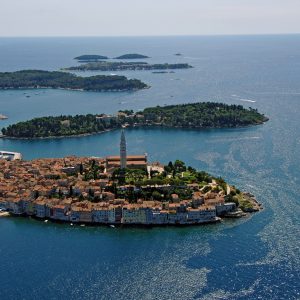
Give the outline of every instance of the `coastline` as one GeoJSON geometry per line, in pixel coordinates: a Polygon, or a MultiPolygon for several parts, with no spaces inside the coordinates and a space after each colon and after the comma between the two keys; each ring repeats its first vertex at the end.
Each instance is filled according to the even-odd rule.
{"type": "Polygon", "coordinates": [[[121,128],[113,128],[111,129],[107,129],[103,131],[95,132],[91,133],[87,133],[72,135],[55,136],[41,137],[12,137],[4,135],[0,135],[0,138],[14,140],[38,140],[55,139],[72,138],[89,136],[96,135],[120,129],[121,128]]]}
{"type": "Polygon", "coordinates": [[[152,228],[157,227],[161,228],[172,227],[185,227],[196,226],[211,225],[220,223],[223,219],[217,216],[216,219],[199,222],[183,223],[171,223],[159,224],[127,223],[123,223],[109,222],[105,223],[101,222],[77,222],[65,220],[61,220],[53,218],[40,218],[36,216],[32,215],[21,214],[17,215],[10,212],[4,212],[2,216],[0,213],[0,217],[4,217],[24,218],[28,219],[29,218],[36,220],[40,222],[48,223],[48,222],[56,224],[63,224],[73,226],[78,226],[82,227],[84,226],[91,227],[95,227],[130,228],[152,228]]]}
{"type": "Polygon", "coordinates": [[[52,87],[43,86],[33,87],[35,86],[29,87],[4,87],[6,88],[0,87],[0,90],[32,90],[45,89],[64,90],[71,91],[90,92],[120,92],[137,91],[151,88],[151,86],[147,85],[146,86],[142,88],[126,89],[108,89],[96,90],[88,89],[90,90],[84,89],[76,89],[72,88],[56,87],[58,88],[52,87]]]}
{"type": "MultiPolygon", "coordinates": [[[[260,209],[254,209],[250,211],[246,212],[242,211],[242,214],[238,211],[231,213],[233,214],[228,213],[220,217],[216,217],[215,219],[198,222],[182,223],[170,223],[154,224],[132,223],[110,222],[105,223],[103,222],[76,222],[68,220],[63,220],[52,218],[44,217],[46,218],[40,218],[34,215],[27,215],[26,213],[20,214],[14,214],[8,211],[0,212],[0,217],[28,218],[31,218],[40,222],[59,224],[63,224],[72,226],[76,226],[85,227],[83,226],[92,227],[101,227],[124,228],[161,228],[172,227],[170,228],[179,227],[187,227],[204,226],[217,224],[222,222],[228,219],[233,219],[250,218],[253,214],[258,213],[263,210],[262,204],[257,201],[255,197],[251,193],[253,202],[255,202],[260,209]]],[[[243,194],[251,194],[247,192],[243,194]]]]}

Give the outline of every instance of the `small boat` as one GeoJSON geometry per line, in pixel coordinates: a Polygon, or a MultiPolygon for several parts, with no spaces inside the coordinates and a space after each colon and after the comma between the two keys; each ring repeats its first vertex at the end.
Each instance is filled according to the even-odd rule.
{"type": "Polygon", "coordinates": [[[111,228],[115,228],[115,225],[111,225],[113,224],[109,225],[111,228]]]}
{"type": "Polygon", "coordinates": [[[0,114],[0,120],[4,120],[9,118],[8,117],[2,114],[0,114]]]}
{"type": "Polygon", "coordinates": [[[70,223],[70,226],[73,226],[73,223],[70,223]]]}
{"type": "Polygon", "coordinates": [[[84,227],[85,227],[85,224],[82,224],[79,226],[84,227]]]}
{"type": "Polygon", "coordinates": [[[46,223],[49,221],[47,220],[43,221],[46,223]]]}

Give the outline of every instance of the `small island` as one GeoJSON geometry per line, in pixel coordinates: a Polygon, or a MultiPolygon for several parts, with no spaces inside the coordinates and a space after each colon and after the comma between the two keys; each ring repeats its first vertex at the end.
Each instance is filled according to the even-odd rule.
{"type": "Polygon", "coordinates": [[[150,57],[144,55],[138,54],[125,54],[118,57],[115,57],[115,59],[145,59],[150,57]]]}
{"type": "Polygon", "coordinates": [[[112,71],[135,70],[163,70],[184,69],[188,69],[193,67],[188,64],[184,63],[170,64],[166,63],[162,64],[149,64],[145,62],[107,62],[102,61],[98,62],[93,62],[80,65],[66,68],[62,70],[73,71],[112,71]]]}
{"type": "Polygon", "coordinates": [[[148,86],[139,80],[135,79],[128,79],[124,76],[112,76],[100,75],[88,77],[81,77],[65,72],[52,71],[30,70],[21,70],[23,71],[9,72],[0,72],[0,89],[39,89],[46,88],[91,91],[95,91],[99,92],[104,91],[132,91],[146,88],[148,86]]]}
{"type": "Polygon", "coordinates": [[[74,58],[74,59],[79,61],[82,62],[87,62],[94,61],[105,60],[109,58],[107,56],[97,55],[82,55],[80,56],[74,58]]]}
{"type": "Polygon", "coordinates": [[[44,138],[82,135],[99,133],[123,127],[144,127],[149,128],[156,127],[179,128],[204,129],[211,128],[232,128],[263,124],[268,118],[256,110],[251,108],[247,109],[240,105],[229,105],[221,103],[209,102],[194,103],[165,106],[160,106],[147,108],[142,111],[134,112],[131,110],[120,111],[115,115],[100,114],[96,115],[90,114],[86,115],[66,116],[53,116],[37,118],[27,121],[14,124],[2,129],[2,134],[8,138],[44,138]]]}
{"type": "Polygon", "coordinates": [[[164,165],[158,162],[149,163],[147,155],[127,155],[125,135],[122,130],[120,145],[120,156],[108,156],[104,158],[74,157],[38,159],[31,161],[12,161],[0,160],[0,185],[5,186],[0,191],[0,209],[14,216],[29,216],[45,221],[68,222],[72,225],[76,224],[122,226],[185,226],[219,222],[223,218],[236,218],[245,216],[249,213],[258,211],[262,208],[253,195],[241,191],[237,188],[228,184],[222,177],[215,177],[203,171],[199,171],[179,160],[164,165]]]}

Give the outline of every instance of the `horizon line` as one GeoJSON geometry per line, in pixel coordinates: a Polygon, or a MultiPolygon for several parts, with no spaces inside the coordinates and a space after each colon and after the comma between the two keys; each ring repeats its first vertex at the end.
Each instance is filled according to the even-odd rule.
{"type": "Polygon", "coordinates": [[[134,37],[138,38],[163,37],[221,37],[244,36],[271,36],[296,35],[300,35],[300,32],[296,33],[244,33],[212,34],[181,34],[159,35],[43,35],[45,36],[39,35],[27,35],[21,36],[17,35],[7,36],[1,36],[0,34],[0,38],[126,38],[130,37],[134,38],[134,37]]]}

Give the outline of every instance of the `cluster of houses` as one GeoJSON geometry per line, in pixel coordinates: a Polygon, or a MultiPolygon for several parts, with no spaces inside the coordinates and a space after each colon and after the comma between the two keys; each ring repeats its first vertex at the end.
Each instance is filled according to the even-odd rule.
{"type": "MultiPolygon", "coordinates": [[[[100,179],[85,179],[83,170],[91,165],[91,158],[77,157],[42,159],[30,161],[12,161],[0,160],[0,207],[15,215],[25,215],[43,219],[49,219],[74,223],[118,224],[155,225],[198,224],[218,221],[220,216],[236,209],[235,203],[225,203],[223,195],[211,192],[203,194],[195,184],[189,187],[194,191],[191,199],[185,200],[179,199],[178,195],[174,194],[170,203],[152,200],[139,200],[135,203],[130,203],[124,199],[118,199],[114,193],[108,191],[112,183],[106,168],[114,163],[115,158],[109,157],[109,159],[93,158],[93,163],[99,165],[100,179]]],[[[141,157],[133,157],[133,162],[144,163],[141,157]]],[[[152,166],[157,168],[157,164],[152,166]]]]}

